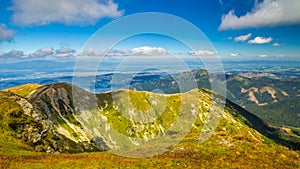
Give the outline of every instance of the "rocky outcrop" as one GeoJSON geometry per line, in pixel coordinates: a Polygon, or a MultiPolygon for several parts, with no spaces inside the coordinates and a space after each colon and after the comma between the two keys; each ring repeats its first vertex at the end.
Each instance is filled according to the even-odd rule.
{"type": "Polygon", "coordinates": [[[4,92],[6,93],[1,93],[1,96],[4,97],[3,101],[13,101],[19,105],[19,109],[18,107],[13,107],[15,108],[10,111],[9,111],[7,116],[4,117],[8,118],[5,120],[8,121],[8,125],[14,132],[16,137],[22,140],[35,148],[37,146],[43,144],[44,139],[47,137],[49,132],[51,128],[51,125],[45,121],[43,119],[42,115],[34,110],[33,106],[25,99],[15,94],[8,92],[4,92]]]}
{"type": "MultiPolygon", "coordinates": [[[[57,84],[43,86],[32,93],[28,99],[25,98],[10,92],[0,92],[3,101],[9,101],[16,105],[7,114],[6,119],[8,127],[13,131],[13,136],[21,140],[32,147],[36,151],[52,153],[67,152],[76,152],[99,151],[109,149],[102,140],[101,146],[95,143],[83,129],[76,116],[72,98],[73,98],[72,93],[73,86],[65,83],[59,83],[57,84]]],[[[81,89],[80,92],[83,97],[85,93],[90,94],[81,89]]],[[[101,138],[97,139],[101,141],[101,138]]]]}
{"type": "MultiPolygon", "coordinates": [[[[98,148],[101,146],[96,146],[89,135],[84,131],[82,126],[77,117],[73,101],[73,91],[77,91],[76,95],[80,96],[85,96],[85,98],[92,98],[89,93],[75,86],[65,83],[55,83],[57,84],[47,85],[42,87],[38,89],[33,93],[32,93],[28,99],[32,105],[35,111],[39,112],[43,117],[43,121],[50,125],[51,130],[53,135],[58,136],[58,140],[62,140],[60,144],[54,144],[60,149],[58,150],[62,151],[60,145],[67,147],[67,151],[98,151],[104,149],[98,148]]],[[[107,148],[106,144],[101,147],[105,147],[106,150],[107,148]]],[[[86,103],[90,102],[88,99],[86,103]]]]}

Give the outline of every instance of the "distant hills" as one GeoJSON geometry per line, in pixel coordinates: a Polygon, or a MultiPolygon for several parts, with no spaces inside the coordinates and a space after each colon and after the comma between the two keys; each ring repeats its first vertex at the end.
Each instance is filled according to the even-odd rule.
{"type": "Polygon", "coordinates": [[[248,78],[237,76],[230,76],[227,81],[228,95],[228,99],[232,100],[246,109],[254,113],[260,117],[273,124],[282,126],[286,125],[289,126],[300,127],[300,111],[300,79],[274,79],[261,77],[259,78],[248,78]]]}

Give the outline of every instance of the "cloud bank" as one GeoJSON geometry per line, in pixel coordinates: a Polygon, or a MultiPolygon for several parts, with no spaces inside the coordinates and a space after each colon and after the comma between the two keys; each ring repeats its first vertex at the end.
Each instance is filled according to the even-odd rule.
{"type": "Polygon", "coordinates": [[[123,15],[123,11],[118,10],[118,4],[113,2],[112,0],[56,0],[18,0],[13,0],[13,5],[10,9],[14,12],[12,16],[12,20],[14,24],[22,26],[27,26],[46,25],[52,23],[61,23],[67,25],[92,25],[96,23],[100,19],[106,17],[115,18],[123,15]]]}
{"type": "Polygon", "coordinates": [[[199,50],[195,51],[191,51],[190,54],[193,55],[201,56],[206,55],[213,55],[217,54],[213,51],[207,50],[199,50]]]}
{"type": "Polygon", "coordinates": [[[108,56],[158,56],[167,55],[168,53],[167,49],[160,47],[142,46],[143,47],[139,47],[131,49],[112,49],[105,54],[108,56]]]}
{"type": "Polygon", "coordinates": [[[46,48],[42,48],[37,50],[31,54],[29,55],[32,57],[44,57],[53,55],[54,51],[55,50],[51,47],[44,47],[46,48]]]}
{"type": "Polygon", "coordinates": [[[54,56],[60,58],[72,57],[76,57],[77,56],[77,52],[73,49],[69,48],[66,48],[62,47],[62,48],[55,50],[54,56]]]}
{"type": "Polygon", "coordinates": [[[24,54],[24,51],[18,50],[12,50],[6,53],[4,52],[0,52],[0,58],[4,58],[5,59],[9,58],[13,59],[20,58],[24,58],[28,57],[28,56],[24,54]]]}
{"type": "Polygon", "coordinates": [[[24,53],[24,51],[18,50],[12,50],[6,53],[0,51],[0,58],[8,59],[11,58],[23,58],[32,59],[45,58],[45,57],[58,59],[63,58],[68,58],[70,59],[78,57],[85,57],[87,58],[100,57],[106,54],[106,56],[115,57],[136,56],[146,57],[153,56],[161,56],[166,55],[168,54],[167,49],[161,47],[157,47],[143,46],[144,47],[139,47],[131,49],[112,49],[105,53],[93,48],[90,48],[84,51],[80,52],[70,48],[64,47],[55,50],[53,47],[47,47],[39,49],[31,53],[27,54],[24,53]]]}
{"type": "Polygon", "coordinates": [[[219,30],[229,30],[249,28],[255,28],[272,26],[285,25],[300,24],[300,11],[299,13],[300,5],[300,0],[262,0],[264,2],[256,3],[252,11],[240,17],[236,16],[234,11],[232,10],[227,14],[222,16],[221,26],[219,26],[219,30]]]}
{"type": "Polygon", "coordinates": [[[143,56],[143,55],[146,56],[157,56],[164,55],[168,54],[167,50],[165,48],[157,47],[144,46],[142,47],[134,48],[131,50],[132,54],[132,55],[143,56]]]}

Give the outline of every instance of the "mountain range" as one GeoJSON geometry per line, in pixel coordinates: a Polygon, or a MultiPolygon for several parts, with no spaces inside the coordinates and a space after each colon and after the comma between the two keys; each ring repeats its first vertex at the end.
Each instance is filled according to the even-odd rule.
{"type": "MultiPolygon", "coordinates": [[[[234,103],[226,99],[224,111],[221,105],[212,102],[212,98],[224,98],[208,89],[201,88],[174,94],[162,94],[145,91],[139,91],[127,89],[122,89],[110,92],[96,94],[88,92],[76,86],[65,83],[56,83],[47,85],[25,85],[0,92],[1,128],[0,159],[7,168],[12,167],[11,160],[22,161],[26,158],[40,157],[32,152],[65,153],[96,152],[95,156],[105,160],[104,156],[124,160],[125,157],[116,157],[106,152],[113,152],[122,146],[133,145],[126,148],[126,155],[147,156],[149,148],[145,145],[136,146],[136,144],[150,142],[157,136],[162,136],[167,139],[176,140],[177,136],[185,135],[182,140],[178,140],[178,144],[168,145],[163,142],[152,142],[150,151],[157,151],[164,148],[167,150],[162,154],[149,158],[156,162],[148,165],[158,167],[154,164],[166,164],[179,167],[201,165],[206,167],[213,166],[229,166],[260,167],[264,166],[275,167],[295,168],[299,167],[299,155],[300,143],[299,128],[275,127],[234,103]],[[205,126],[206,120],[210,118],[210,107],[216,104],[215,110],[220,110],[220,121],[210,137],[201,144],[199,140],[205,126]],[[191,113],[186,120],[193,117],[194,121],[188,127],[188,133],[171,127],[176,124],[176,119],[183,117],[180,104],[196,103],[191,108],[191,113]],[[158,115],[159,110],[151,111],[147,109],[161,103],[165,105],[162,113],[158,115]],[[117,138],[108,131],[113,130],[125,137],[117,138]],[[200,99],[190,97],[190,93],[196,93],[200,99]],[[140,142],[130,139],[125,142],[124,138],[137,138],[140,142]],[[177,159],[176,163],[167,159],[177,159]],[[145,119],[151,121],[141,121],[137,119],[145,119]],[[129,98],[131,105],[124,98],[129,98]],[[225,159],[226,163],[222,163],[225,159]]],[[[136,164],[141,164],[147,161],[142,158],[136,160],[136,164]]],[[[71,159],[72,162],[82,164],[83,161],[71,159]]],[[[53,158],[65,158],[62,156],[55,157],[50,155],[49,160],[53,158]]],[[[108,162],[110,167],[114,163],[108,162]]]]}

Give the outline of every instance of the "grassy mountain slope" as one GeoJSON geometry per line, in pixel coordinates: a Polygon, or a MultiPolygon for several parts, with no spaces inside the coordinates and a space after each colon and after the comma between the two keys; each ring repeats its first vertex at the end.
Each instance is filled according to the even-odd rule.
{"type": "MultiPolygon", "coordinates": [[[[252,78],[248,78],[235,75],[227,75],[226,79],[227,93],[227,98],[238,105],[255,114],[269,123],[280,126],[292,126],[298,128],[300,127],[300,113],[299,115],[300,104],[299,99],[300,95],[299,91],[300,81],[299,79],[275,79],[260,77],[252,78]]],[[[183,79],[187,76],[193,76],[199,88],[211,88],[208,78],[207,72],[203,69],[198,71],[194,71],[177,75],[173,77],[161,80],[132,85],[130,88],[142,91],[153,91],[154,89],[158,89],[168,94],[186,92],[179,89],[176,79],[183,79]]]]}
{"type": "MultiPolygon", "coordinates": [[[[62,133],[58,131],[52,120],[51,120],[44,114],[35,110],[34,106],[30,102],[24,98],[17,95],[13,93],[9,92],[0,91],[0,95],[1,103],[0,107],[1,113],[0,115],[1,119],[0,128],[1,126],[1,137],[5,137],[2,141],[13,140],[11,141],[17,140],[18,145],[27,147],[26,150],[48,152],[72,152],[95,151],[99,151],[99,149],[95,147],[84,142],[78,143],[72,140],[67,137],[62,133]]],[[[2,144],[2,149],[9,152],[11,148],[14,149],[14,144],[6,144],[2,144]]]]}
{"type": "Polygon", "coordinates": [[[42,85],[36,84],[25,84],[23,85],[14,87],[3,90],[4,91],[6,91],[14,93],[22,97],[27,98],[29,98],[27,97],[42,85]]]}
{"type": "Polygon", "coordinates": [[[16,96],[12,93],[4,92],[0,91],[0,143],[1,147],[0,145],[1,154],[15,154],[15,152],[17,152],[21,150],[25,151],[26,150],[32,150],[31,146],[27,145],[16,137],[14,137],[17,132],[14,131],[15,126],[16,124],[19,120],[20,119],[15,116],[23,116],[23,117],[25,121],[26,117],[24,118],[23,112],[23,108],[18,104],[12,96],[16,96]]]}
{"type": "MultiPolygon", "coordinates": [[[[30,126],[40,122],[51,121],[52,132],[57,134],[65,139],[61,144],[66,146],[71,141],[78,149],[82,149],[82,143],[85,137],[92,140],[86,140],[86,146],[91,146],[93,142],[93,134],[85,132],[83,125],[87,127],[100,128],[99,120],[104,117],[112,128],[125,136],[151,140],[152,135],[164,134],[170,138],[181,131],[168,130],[181,115],[179,103],[185,100],[186,104],[193,103],[193,100],[186,100],[184,94],[165,95],[139,91],[127,90],[120,90],[108,93],[93,95],[77,87],[64,83],[59,83],[41,87],[29,96],[28,101],[33,107],[34,113],[29,114],[24,112],[24,105],[17,102],[20,97],[10,92],[1,92],[1,129],[1,138],[13,140],[9,144],[1,143],[0,156],[0,166],[7,168],[22,168],[26,167],[39,168],[63,168],[67,166],[72,168],[119,167],[139,168],[143,167],[158,168],[232,168],[279,168],[296,168],[300,167],[299,157],[300,153],[278,144],[277,142],[297,147],[299,140],[298,136],[283,129],[272,127],[256,116],[246,111],[232,102],[227,102],[219,124],[211,137],[205,143],[199,143],[199,137],[205,121],[208,117],[211,97],[217,97],[207,90],[197,89],[189,92],[197,92],[201,98],[199,104],[193,108],[195,121],[186,137],[176,145],[168,147],[168,151],[150,158],[132,159],[113,155],[109,151],[93,153],[85,153],[73,155],[64,154],[56,155],[30,152],[35,146],[16,136],[19,132],[9,127],[9,120],[17,120],[18,129],[25,125],[19,122],[19,117],[30,126]],[[97,109],[93,109],[79,113],[74,110],[80,110],[74,102],[72,88],[83,98],[82,102],[84,105],[93,101],[89,99],[95,98],[97,103],[97,109]],[[163,102],[166,106],[162,114],[155,114],[147,109],[163,102]],[[94,115],[87,125],[80,119],[84,113],[94,115]],[[34,116],[41,116],[42,121],[34,121],[34,116]],[[139,122],[138,119],[156,120],[150,122],[139,122]],[[130,98],[132,105],[128,106],[126,98],[130,98]],[[297,145],[290,145],[295,141],[297,145]],[[19,111],[10,110],[15,109],[19,111]]],[[[147,147],[131,147],[127,152],[135,152],[136,148],[142,149],[147,147]]],[[[104,136],[102,141],[110,148],[111,144],[104,136]]],[[[48,134],[44,140],[53,143],[53,139],[48,134]]],[[[153,150],[162,144],[153,144],[153,150]]],[[[98,148],[101,144],[96,141],[98,148]]]]}

